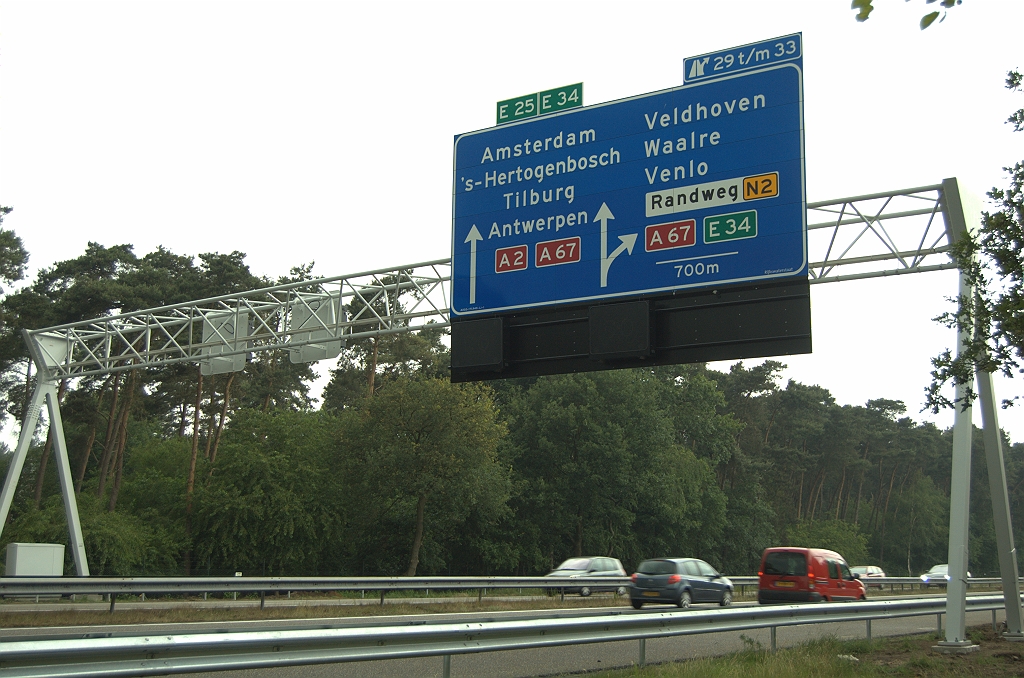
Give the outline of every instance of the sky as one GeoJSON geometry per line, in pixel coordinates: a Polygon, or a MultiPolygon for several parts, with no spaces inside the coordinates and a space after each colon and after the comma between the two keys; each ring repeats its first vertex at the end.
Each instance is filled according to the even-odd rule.
{"type": "MultiPolygon", "coordinates": [[[[161,245],[179,254],[243,251],[254,274],[277,277],[296,265],[315,262],[314,275],[335,276],[450,257],[453,136],[492,125],[498,100],[582,81],[587,106],[683,84],[683,58],[797,32],[803,33],[807,198],[816,201],[932,184],[953,176],[981,198],[992,187],[1009,185],[1004,168],[1023,158],[1024,137],[1004,122],[1024,98],[1003,88],[1007,70],[1024,68],[1024,4],[1018,0],[967,0],[925,31],[918,30],[919,18],[934,7],[921,0],[877,0],[870,20],[858,24],[847,0],[671,2],[215,2],[0,1],[0,204],[15,208],[3,224],[21,236],[30,255],[30,280],[38,269],[81,254],[90,240],[108,246],[129,242],[140,256],[161,245]]],[[[827,387],[840,404],[861,405],[874,398],[902,400],[913,419],[951,426],[952,414],[920,412],[934,356],[953,345],[953,332],[934,322],[956,292],[955,273],[943,272],[813,286],[812,295],[813,354],[777,358],[787,366],[783,378],[827,387]]],[[[1024,440],[1024,405],[998,413],[1013,442],[1024,440]]],[[[1023,381],[996,379],[998,399],[1021,395],[1023,381]]]]}

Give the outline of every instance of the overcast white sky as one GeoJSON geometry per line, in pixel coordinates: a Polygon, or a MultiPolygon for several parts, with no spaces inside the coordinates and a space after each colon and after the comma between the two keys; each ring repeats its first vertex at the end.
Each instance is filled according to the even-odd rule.
{"type": "MultiPolygon", "coordinates": [[[[4,224],[23,238],[34,270],[83,253],[87,242],[132,243],[140,256],[162,245],[180,254],[241,250],[256,274],[278,276],[297,264],[316,261],[315,274],[331,276],[449,257],[453,135],[493,125],[496,101],[583,80],[586,105],[680,85],[684,57],[795,32],[804,33],[807,198],[813,201],[930,184],[954,176],[979,193],[1008,183],[1002,168],[1024,158],[1024,134],[1012,134],[1005,120],[1024,100],[1003,88],[1006,70],[1024,67],[1024,1],[968,0],[926,31],[917,30],[925,0],[879,0],[869,22],[856,23],[848,0],[617,2],[117,2],[0,2],[0,203],[15,208],[4,224]]],[[[814,355],[782,357],[789,378],[825,386],[845,405],[882,397],[904,400],[910,416],[948,426],[953,418],[919,413],[933,355],[952,344],[953,333],[931,322],[957,288],[952,272],[816,286],[812,290],[814,355]]],[[[1024,406],[999,414],[1014,441],[1024,440],[1024,406]]],[[[1022,393],[1020,378],[996,383],[999,399],[1022,393]]]]}

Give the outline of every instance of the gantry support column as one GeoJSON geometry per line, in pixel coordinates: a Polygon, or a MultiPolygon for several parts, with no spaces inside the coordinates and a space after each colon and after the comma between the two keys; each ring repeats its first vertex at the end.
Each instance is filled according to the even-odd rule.
{"type": "Polygon", "coordinates": [[[978,369],[977,374],[978,390],[982,413],[985,447],[996,538],[1006,615],[1007,632],[1003,635],[1007,640],[1024,641],[1022,630],[1022,613],[1019,586],[1017,557],[1012,530],[1001,432],[999,428],[991,373],[978,369]]]}
{"type": "MultiPolygon", "coordinates": [[[[959,382],[955,384],[955,412],[953,438],[950,498],[950,519],[948,553],[948,576],[946,613],[947,620],[944,645],[954,648],[973,647],[973,643],[966,639],[966,583],[968,567],[968,545],[971,469],[972,427],[972,412],[970,407],[964,408],[968,384],[959,382]]],[[[967,330],[960,330],[957,337],[957,356],[961,355],[969,336],[967,330]]],[[[959,285],[960,295],[971,294],[971,289],[965,274],[961,271],[959,285]]]]}
{"type": "MultiPolygon", "coordinates": [[[[965,406],[969,382],[957,381],[955,385],[955,407],[950,496],[950,522],[948,552],[947,619],[945,641],[938,644],[950,651],[967,651],[978,648],[966,638],[966,593],[967,587],[972,437],[973,432],[972,407],[965,406]]],[[[943,183],[943,212],[947,229],[947,240],[951,245],[967,234],[969,228],[956,179],[945,179],[943,183]]],[[[971,350],[974,327],[958,326],[956,354],[958,359],[963,358],[966,350],[971,350]]],[[[959,299],[973,299],[974,291],[967,274],[961,269],[958,279],[959,299]]]]}
{"type": "Polygon", "coordinates": [[[2,534],[23,469],[44,402],[47,407],[50,428],[64,503],[69,533],[70,545],[78,576],[90,576],[81,526],[59,406],[56,384],[46,378],[46,372],[40,370],[34,392],[24,419],[17,446],[0,495],[0,534],[2,534]]]}

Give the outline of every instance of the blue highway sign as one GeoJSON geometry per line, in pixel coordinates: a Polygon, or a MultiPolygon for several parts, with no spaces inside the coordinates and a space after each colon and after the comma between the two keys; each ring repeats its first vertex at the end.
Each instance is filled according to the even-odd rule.
{"type": "Polygon", "coordinates": [[[763,68],[785,62],[795,62],[802,66],[802,34],[798,33],[790,35],[684,59],[684,81],[688,84],[698,81],[721,77],[726,75],[763,68]]]}
{"type": "Polygon", "coordinates": [[[806,276],[806,242],[802,87],[800,62],[776,65],[763,69],[460,135],[455,139],[452,259],[452,314],[465,316],[626,297],[739,282],[806,276]]]}

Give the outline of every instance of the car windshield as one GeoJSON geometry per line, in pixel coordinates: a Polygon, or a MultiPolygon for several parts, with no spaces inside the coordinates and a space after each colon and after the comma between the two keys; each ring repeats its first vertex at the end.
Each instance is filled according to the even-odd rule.
{"type": "Polygon", "coordinates": [[[851,572],[863,575],[868,573],[868,566],[856,566],[851,568],[851,572]]]}
{"type": "Polygon", "coordinates": [[[793,552],[784,551],[780,552],[771,552],[766,555],[763,574],[774,575],[806,576],[807,572],[807,564],[805,555],[801,552],[793,552]]]}
{"type": "Polygon", "coordinates": [[[648,560],[641,563],[638,568],[639,573],[650,575],[676,574],[676,563],[666,560],[648,560]]]}
{"type": "Polygon", "coordinates": [[[929,570],[926,574],[946,574],[948,570],[948,565],[936,565],[929,570]]]}
{"type": "Polygon", "coordinates": [[[592,559],[584,558],[574,558],[565,561],[556,569],[561,570],[587,570],[592,559]]]}

